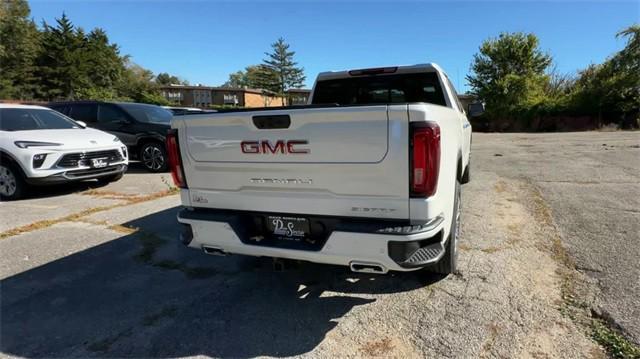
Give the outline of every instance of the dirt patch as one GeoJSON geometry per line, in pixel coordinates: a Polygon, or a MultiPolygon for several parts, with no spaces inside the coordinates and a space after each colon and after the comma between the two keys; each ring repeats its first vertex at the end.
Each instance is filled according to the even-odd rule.
{"type": "Polygon", "coordinates": [[[375,341],[368,342],[363,345],[360,350],[365,356],[374,357],[379,357],[384,356],[390,352],[394,349],[391,339],[387,338],[384,338],[379,340],[375,341]]]}
{"type": "Polygon", "coordinates": [[[143,196],[127,197],[124,203],[119,203],[107,206],[96,207],[55,219],[38,221],[30,224],[14,228],[1,233],[0,234],[0,240],[5,238],[49,227],[62,222],[73,221],[82,221],[86,217],[96,213],[110,210],[116,208],[153,200],[164,197],[176,194],[177,190],[172,189],[162,191],[143,196]]]}

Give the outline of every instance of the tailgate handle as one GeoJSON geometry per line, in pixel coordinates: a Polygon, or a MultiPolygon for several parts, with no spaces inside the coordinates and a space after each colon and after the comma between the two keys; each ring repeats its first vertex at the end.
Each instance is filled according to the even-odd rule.
{"type": "Polygon", "coordinates": [[[290,127],[291,121],[289,115],[258,115],[252,117],[254,125],[259,129],[285,129],[290,127]]]}

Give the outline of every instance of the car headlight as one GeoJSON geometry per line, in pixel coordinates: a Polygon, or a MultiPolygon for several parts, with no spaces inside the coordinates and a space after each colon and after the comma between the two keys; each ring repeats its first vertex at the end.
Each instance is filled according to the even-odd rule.
{"type": "Polygon", "coordinates": [[[15,141],[14,143],[17,147],[21,148],[38,147],[45,147],[60,146],[63,144],[57,143],[48,142],[32,141],[15,141]]]}
{"type": "Polygon", "coordinates": [[[114,137],[113,140],[113,142],[121,142],[119,138],[118,137],[114,137]]]}

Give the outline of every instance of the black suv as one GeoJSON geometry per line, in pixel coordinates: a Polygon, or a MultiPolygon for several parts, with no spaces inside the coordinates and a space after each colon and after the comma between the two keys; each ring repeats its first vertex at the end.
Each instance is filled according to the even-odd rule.
{"type": "Polygon", "coordinates": [[[87,126],[99,129],[115,135],[129,148],[130,155],[139,159],[148,171],[155,172],[165,171],[168,167],[165,140],[167,132],[170,128],[171,112],[158,106],[136,103],[91,101],[75,101],[71,102],[58,102],[47,104],[50,108],[66,115],[78,121],[84,122],[87,126]]]}

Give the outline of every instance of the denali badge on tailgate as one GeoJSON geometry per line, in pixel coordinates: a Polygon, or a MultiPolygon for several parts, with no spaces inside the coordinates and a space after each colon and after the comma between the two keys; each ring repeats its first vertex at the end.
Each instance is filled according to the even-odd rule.
{"type": "Polygon", "coordinates": [[[243,153],[250,154],[302,154],[306,154],[310,153],[310,149],[306,148],[300,148],[300,146],[309,144],[307,140],[278,140],[274,142],[267,140],[261,140],[257,141],[241,141],[241,149],[243,153]]]}

